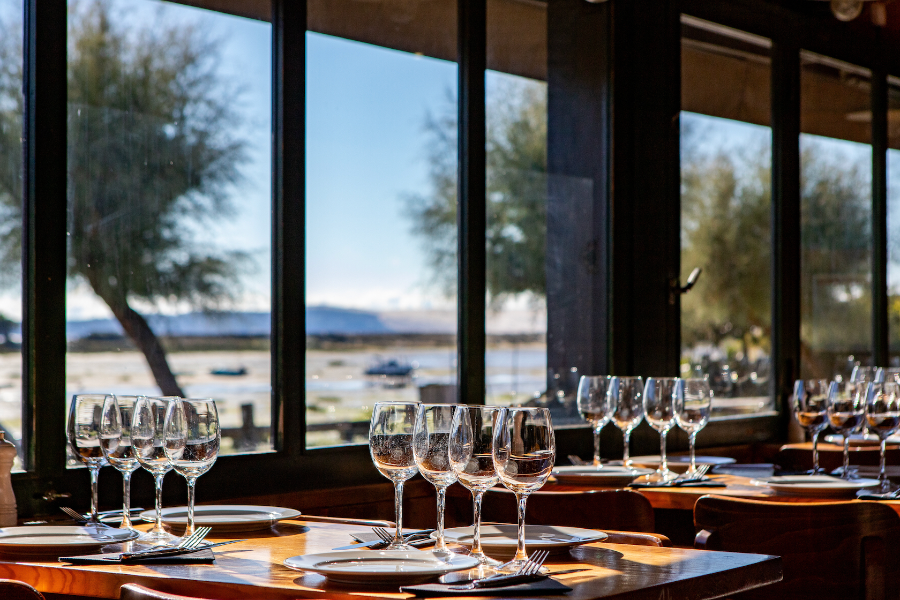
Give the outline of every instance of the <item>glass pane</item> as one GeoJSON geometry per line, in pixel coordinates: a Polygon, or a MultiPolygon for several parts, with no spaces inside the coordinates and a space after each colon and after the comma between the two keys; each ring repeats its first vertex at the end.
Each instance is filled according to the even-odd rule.
{"type": "Polygon", "coordinates": [[[888,77],[888,150],[887,154],[888,200],[888,294],[890,361],[892,367],[900,367],[900,314],[900,77],[888,77]]]}
{"type": "Polygon", "coordinates": [[[21,290],[22,164],[22,120],[23,108],[22,89],[23,45],[22,32],[23,2],[19,0],[0,0],[0,427],[6,438],[17,446],[19,453],[14,465],[15,470],[23,469],[22,438],[22,385],[21,330],[22,307],[21,290]]]}
{"type": "Polygon", "coordinates": [[[67,395],[85,392],[213,397],[218,403],[223,427],[222,453],[270,450],[271,162],[271,25],[265,22],[151,0],[71,3],[69,14],[68,93],[68,130],[69,278],[67,296],[67,395]]]}
{"type": "Polygon", "coordinates": [[[871,195],[870,74],[868,70],[803,51],[801,61],[801,377],[831,378],[836,375],[848,376],[855,363],[870,361],[872,344],[871,283],[871,195]]]}
{"type": "MultiPolygon", "coordinates": [[[[487,5],[487,26],[488,70],[486,76],[486,165],[487,169],[486,274],[487,295],[486,328],[486,403],[497,405],[520,404],[543,396],[547,387],[547,325],[545,261],[547,229],[547,111],[546,59],[547,13],[545,4],[492,0],[487,5]]],[[[554,402],[554,423],[560,423],[564,406],[554,402]]]]}
{"type": "Polygon", "coordinates": [[[703,269],[697,283],[681,300],[681,376],[708,376],[714,393],[713,415],[757,413],[774,410],[770,390],[771,308],[771,213],[770,44],[767,40],[688,17],[683,18],[682,57],[681,170],[681,282],[683,286],[694,268],[703,269]]]}
{"type": "Polygon", "coordinates": [[[311,2],[308,9],[307,58],[307,152],[306,301],[307,343],[306,376],[307,446],[318,446],[365,442],[373,404],[380,400],[456,401],[456,89],[456,2],[385,2],[311,2]]]}

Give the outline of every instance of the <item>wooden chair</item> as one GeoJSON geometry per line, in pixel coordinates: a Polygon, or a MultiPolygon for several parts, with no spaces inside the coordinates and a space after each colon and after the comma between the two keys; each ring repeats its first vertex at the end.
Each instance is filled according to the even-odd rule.
{"type": "Polygon", "coordinates": [[[119,600],[204,600],[200,598],[185,596],[156,591],[137,584],[125,584],[120,589],[119,600]]]}
{"type": "MultiPolygon", "coordinates": [[[[526,522],[530,524],[567,526],[593,529],[651,533],[654,529],[654,511],[648,499],[639,493],[631,490],[612,490],[560,491],[537,491],[529,496],[526,509],[526,522]]],[[[482,510],[482,521],[517,523],[517,508],[514,494],[504,488],[493,488],[484,495],[482,510]]]]}
{"type": "Polygon", "coordinates": [[[44,600],[44,596],[29,584],[16,580],[4,579],[0,579],[0,599],[7,600],[44,600]]]}
{"type": "Polygon", "coordinates": [[[896,575],[900,570],[900,556],[895,547],[900,535],[900,517],[891,507],[872,502],[803,503],[765,502],[704,495],[697,501],[694,511],[695,525],[699,531],[695,543],[696,548],[782,556],[784,576],[783,582],[740,595],[735,598],[840,600],[849,599],[898,599],[900,584],[896,575]]]}

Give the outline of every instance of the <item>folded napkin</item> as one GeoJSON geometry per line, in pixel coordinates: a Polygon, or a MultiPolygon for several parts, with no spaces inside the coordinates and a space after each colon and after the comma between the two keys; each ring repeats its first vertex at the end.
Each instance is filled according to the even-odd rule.
{"type": "Polygon", "coordinates": [[[552,594],[565,594],[573,589],[553,579],[548,577],[534,581],[499,587],[489,587],[466,590],[455,590],[450,588],[465,585],[460,583],[450,584],[441,584],[435,583],[400,587],[401,592],[412,594],[419,597],[472,596],[506,596],[552,594]]]}
{"type": "Polygon", "coordinates": [[[725,483],[710,481],[695,481],[691,482],[661,482],[643,483],[633,482],[627,487],[636,488],[689,488],[687,487],[715,488],[728,487],[725,483]]]}
{"type": "Polygon", "coordinates": [[[142,558],[132,558],[122,562],[120,553],[95,554],[67,557],[60,557],[59,561],[77,564],[212,564],[216,561],[213,551],[207,548],[195,552],[165,556],[153,556],[142,558]]]}

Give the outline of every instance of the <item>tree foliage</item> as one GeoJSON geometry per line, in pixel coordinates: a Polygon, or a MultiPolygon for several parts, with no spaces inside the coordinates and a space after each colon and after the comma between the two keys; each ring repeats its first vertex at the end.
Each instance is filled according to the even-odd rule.
{"type": "MultiPolygon", "coordinates": [[[[205,33],[199,24],[171,24],[160,15],[140,28],[118,17],[109,3],[99,0],[70,7],[68,62],[68,130],[69,278],[88,285],[105,302],[146,358],[163,393],[182,395],[158,340],[134,305],[179,302],[210,309],[233,297],[248,259],[243,253],[224,251],[199,241],[202,228],[234,211],[229,194],[240,179],[239,167],[245,159],[244,142],[234,136],[240,119],[234,108],[241,92],[223,81],[218,71],[219,42],[205,33]]],[[[0,131],[6,132],[21,114],[21,97],[14,89],[21,76],[6,60],[0,84],[0,131]]],[[[21,185],[17,167],[0,160],[0,200],[7,217],[20,221],[21,185]]],[[[7,271],[19,258],[21,243],[18,232],[0,230],[0,256],[7,271]]],[[[0,43],[0,53],[11,53],[10,44],[0,43]]]]}

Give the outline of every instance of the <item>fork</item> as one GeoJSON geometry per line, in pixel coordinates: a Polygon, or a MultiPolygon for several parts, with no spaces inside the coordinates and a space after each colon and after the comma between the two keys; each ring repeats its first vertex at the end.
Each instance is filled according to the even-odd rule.
{"type": "MultiPolygon", "coordinates": [[[[391,544],[394,540],[394,536],[383,527],[373,527],[374,533],[386,544],[391,544]]],[[[413,533],[402,537],[401,541],[405,543],[417,537],[425,537],[425,534],[413,533]]]]}
{"type": "Polygon", "coordinates": [[[179,544],[173,547],[162,545],[155,545],[146,549],[128,553],[122,553],[130,556],[137,556],[154,552],[162,548],[189,549],[199,546],[211,530],[211,527],[199,527],[190,536],[183,538],[179,544]]]}
{"type": "Polygon", "coordinates": [[[460,586],[451,586],[449,590],[469,590],[484,587],[490,587],[506,585],[513,583],[519,583],[527,580],[540,574],[540,570],[549,555],[549,551],[536,551],[514,574],[500,574],[474,580],[466,585],[460,586]]]}
{"type": "Polygon", "coordinates": [[[695,473],[689,477],[685,475],[675,480],[676,482],[680,483],[697,481],[701,481],[706,475],[710,469],[710,465],[706,464],[698,466],[695,473]]]}
{"type": "Polygon", "coordinates": [[[89,516],[80,513],[69,507],[59,507],[63,512],[73,520],[82,524],[106,527],[111,528],[110,526],[100,521],[92,521],[89,516]]]}

